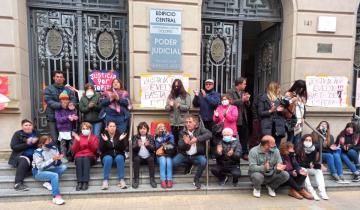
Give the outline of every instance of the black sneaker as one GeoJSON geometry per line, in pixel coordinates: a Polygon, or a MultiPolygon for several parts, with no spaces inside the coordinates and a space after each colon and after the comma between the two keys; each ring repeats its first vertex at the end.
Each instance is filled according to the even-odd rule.
{"type": "Polygon", "coordinates": [[[354,174],[354,176],[352,180],[352,182],[359,182],[360,180],[360,176],[358,174],[354,174]]]}
{"type": "Polygon", "coordinates": [[[26,185],[22,183],[18,183],[14,185],[14,189],[17,191],[28,191],[29,189],[30,188],[26,185]]]}
{"type": "Polygon", "coordinates": [[[238,179],[233,179],[233,182],[232,183],[233,187],[236,187],[238,183],[238,179]]]}
{"type": "Polygon", "coordinates": [[[219,184],[220,186],[224,186],[227,182],[228,181],[228,177],[226,175],[225,178],[224,178],[220,180],[219,179],[219,184]]]}
{"type": "Polygon", "coordinates": [[[157,188],[157,184],[154,178],[150,178],[150,184],[152,188],[157,188]]]}
{"type": "Polygon", "coordinates": [[[88,182],[84,182],[82,186],[82,190],[84,191],[88,190],[88,182]]]}
{"type": "Polygon", "coordinates": [[[340,181],[340,177],[337,175],[332,175],[332,177],[335,182],[339,182],[340,181]]]}
{"type": "Polygon", "coordinates": [[[139,180],[138,179],[134,179],[132,186],[132,188],[137,189],[139,185],[139,180]]]}
{"type": "Polygon", "coordinates": [[[78,182],[76,186],[76,191],[78,191],[82,190],[83,184],[82,182],[78,182]]]}
{"type": "Polygon", "coordinates": [[[194,165],[190,165],[186,166],[184,171],[184,175],[188,175],[191,174],[193,166],[194,165]]]}
{"type": "Polygon", "coordinates": [[[194,180],[193,184],[196,188],[197,189],[201,189],[201,184],[199,179],[198,178],[194,178],[194,180]]]}

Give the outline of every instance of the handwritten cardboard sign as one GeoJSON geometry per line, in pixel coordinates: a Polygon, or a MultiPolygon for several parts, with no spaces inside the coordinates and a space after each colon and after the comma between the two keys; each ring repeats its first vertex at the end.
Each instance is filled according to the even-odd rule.
{"type": "Polygon", "coordinates": [[[118,72],[114,71],[100,71],[94,70],[96,71],[92,71],[89,75],[88,81],[92,84],[94,85],[96,91],[98,91],[98,92],[106,90],[111,87],[112,82],[114,79],[119,77],[118,72]]]}
{"type": "Polygon", "coordinates": [[[158,108],[164,108],[166,104],[166,99],[170,93],[172,84],[175,79],[180,79],[183,83],[185,90],[188,90],[189,84],[189,78],[185,76],[181,75],[142,75],[141,78],[141,107],[158,108]]]}
{"type": "Polygon", "coordinates": [[[347,98],[348,78],[340,76],[306,76],[306,81],[308,97],[307,106],[329,107],[347,107],[347,98]]]}

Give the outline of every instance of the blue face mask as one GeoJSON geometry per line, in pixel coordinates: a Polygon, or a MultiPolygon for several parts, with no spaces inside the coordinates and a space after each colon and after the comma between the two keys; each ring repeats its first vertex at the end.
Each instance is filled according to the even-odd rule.
{"type": "Polygon", "coordinates": [[[50,143],[44,146],[47,148],[52,148],[53,145],[50,143]]]}
{"type": "Polygon", "coordinates": [[[227,143],[232,141],[232,136],[224,136],[223,139],[223,141],[227,143]]]}
{"type": "Polygon", "coordinates": [[[271,153],[272,152],[275,152],[277,149],[276,145],[275,147],[270,148],[271,153]]]}

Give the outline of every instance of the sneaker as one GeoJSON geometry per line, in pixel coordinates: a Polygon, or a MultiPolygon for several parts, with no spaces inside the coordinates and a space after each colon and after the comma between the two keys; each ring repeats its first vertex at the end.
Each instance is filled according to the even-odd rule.
{"type": "Polygon", "coordinates": [[[184,171],[184,175],[188,175],[191,174],[193,167],[193,165],[190,165],[186,167],[184,171]]]}
{"type": "Polygon", "coordinates": [[[108,180],[104,180],[101,187],[101,190],[108,190],[109,186],[108,180]]]}
{"type": "Polygon", "coordinates": [[[119,189],[127,189],[127,186],[125,181],[123,180],[125,179],[121,179],[118,184],[117,186],[121,188],[119,189]]]}
{"type": "Polygon", "coordinates": [[[319,192],[319,196],[324,200],[328,200],[329,198],[326,192],[319,192]]]}
{"type": "Polygon", "coordinates": [[[157,184],[154,178],[150,178],[150,184],[152,188],[157,188],[157,184]]]}
{"type": "Polygon", "coordinates": [[[196,188],[197,189],[201,189],[201,184],[199,179],[198,178],[194,178],[194,180],[193,184],[196,188]]]}
{"type": "Polygon", "coordinates": [[[226,175],[225,178],[221,180],[219,180],[219,184],[220,186],[224,186],[227,182],[228,181],[228,177],[226,175]]]}
{"type": "Polygon", "coordinates": [[[314,199],[314,200],[319,201],[320,201],[320,198],[317,194],[315,190],[311,192],[310,192],[314,199]]]}
{"type": "Polygon", "coordinates": [[[65,202],[62,198],[61,196],[55,196],[52,201],[54,204],[59,205],[63,205],[65,202]]]}
{"type": "Polygon", "coordinates": [[[332,175],[332,177],[335,182],[339,182],[340,181],[340,177],[337,175],[332,175]]]}
{"type": "Polygon", "coordinates": [[[276,197],[276,194],[274,190],[268,185],[266,185],[266,187],[268,190],[268,194],[272,197],[276,197]]]}
{"type": "Polygon", "coordinates": [[[260,189],[258,190],[254,188],[253,191],[253,196],[257,198],[260,198],[261,194],[261,190],[260,189]]]}
{"type": "Polygon", "coordinates": [[[167,188],[172,188],[173,186],[173,181],[171,180],[167,180],[167,188]]]}
{"type": "Polygon", "coordinates": [[[82,190],[83,184],[82,182],[78,182],[76,186],[76,191],[78,191],[82,190]]]}
{"type": "Polygon", "coordinates": [[[88,186],[88,182],[83,182],[83,184],[81,190],[84,191],[88,190],[89,184],[88,186]]]}
{"type": "Polygon", "coordinates": [[[48,182],[44,182],[43,184],[43,188],[44,186],[47,190],[52,191],[52,187],[50,183],[48,182]]]}
{"type": "Polygon", "coordinates": [[[61,161],[64,165],[65,164],[69,162],[68,158],[64,157],[61,161]]]}
{"type": "Polygon", "coordinates": [[[161,187],[165,189],[166,187],[167,189],[167,183],[164,179],[162,182],[161,180],[161,187]]]}
{"type": "Polygon", "coordinates": [[[132,186],[132,188],[137,189],[139,185],[139,180],[138,179],[134,179],[132,186]]]}
{"type": "Polygon", "coordinates": [[[354,176],[352,180],[352,182],[359,182],[360,180],[360,176],[358,174],[354,174],[354,176]]]}
{"type": "Polygon", "coordinates": [[[342,176],[340,176],[339,179],[340,180],[336,183],[343,184],[348,184],[351,182],[347,180],[344,180],[346,179],[342,176]]]}
{"type": "Polygon", "coordinates": [[[26,185],[22,183],[18,183],[14,185],[14,189],[17,191],[28,191],[29,189],[30,188],[26,185]]]}

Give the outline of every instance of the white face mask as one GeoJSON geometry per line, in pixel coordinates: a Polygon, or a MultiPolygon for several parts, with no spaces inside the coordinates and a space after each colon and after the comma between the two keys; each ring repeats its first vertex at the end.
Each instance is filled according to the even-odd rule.
{"type": "Polygon", "coordinates": [[[90,98],[94,95],[94,91],[90,90],[88,90],[88,92],[87,90],[85,94],[87,98],[90,98]]]}
{"type": "Polygon", "coordinates": [[[304,147],[309,148],[312,146],[312,142],[307,141],[303,143],[304,147]]]}
{"type": "Polygon", "coordinates": [[[84,136],[89,136],[91,131],[88,129],[84,129],[83,128],[82,133],[84,136]]]}
{"type": "Polygon", "coordinates": [[[229,100],[223,100],[222,103],[222,105],[226,106],[229,105],[229,100]]]}

